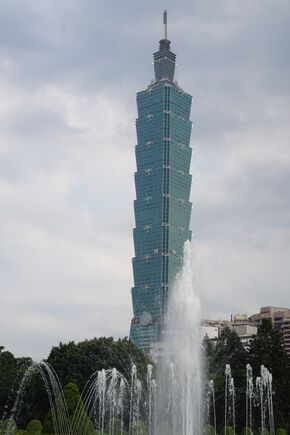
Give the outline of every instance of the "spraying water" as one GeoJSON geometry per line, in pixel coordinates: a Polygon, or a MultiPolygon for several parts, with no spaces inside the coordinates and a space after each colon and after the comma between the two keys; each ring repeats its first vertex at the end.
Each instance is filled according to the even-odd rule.
{"type": "MultiPolygon", "coordinates": [[[[59,381],[53,369],[47,363],[33,363],[25,373],[11,415],[11,421],[16,418],[24,398],[24,392],[33,374],[39,373],[43,381],[48,395],[56,434],[62,435],[82,435],[88,432],[89,419],[101,435],[107,432],[111,435],[123,435],[127,429],[130,435],[139,435],[143,433],[141,422],[146,423],[148,435],[201,435],[203,430],[203,389],[204,379],[202,369],[201,336],[200,332],[201,310],[199,297],[193,286],[192,246],[187,241],[184,251],[184,264],[171,291],[168,308],[168,318],[163,351],[157,382],[153,377],[153,366],[148,364],[146,381],[143,388],[134,363],[131,367],[131,379],[127,381],[123,375],[115,369],[101,370],[91,376],[83,392],[72,421],[70,421],[59,381]]],[[[254,383],[251,365],[246,366],[246,426],[253,430],[253,406],[260,406],[260,422],[261,434],[265,435],[268,424],[271,435],[275,435],[272,393],[272,374],[262,365],[261,373],[254,383]]],[[[230,365],[227,364],[225,370],[225,392],[224,425],[232,425],[235,433],[235,387],[230,365]]],[[[207,418],[212,421],[216,432],[216,417],[214,384],[211,380],[208,385],[207,400],[207,418]]],[[[13,429],[8,425],[5,435],[12,435],[13,429]]]]}
{"type": "Polygon", "coordinates": [[[5,430],[5,435],[12,435],[14,431],[12,422],[17,419],[20,410],[25,399],[26,389],[30,383],[32,378],[36,374],[40,375],[45,387],[48,396],[53,422],[56,432],[61,435],[70,433],[70,429],[68,413],[61,386],[58,378],[55,372],[51,366],[43,361],[39,363],[33,363],[26,371],[22,379],[17,395],[16,400],[12,408],[9,421],[11,422],[5,430]]]}
{"type": "Polygon", "coordinates": [[[269,427],[270,431],[270,435],[274,435],[275,431],[274,424],[273,399],[272,401],[272,374],[262,364],[261,369],[261,376],[256,378],[256,389],[260,404],[261,420],[261,434],[265,435],[266,431],[266,428],[267,416],[268,418],[269,427]]]}
{"type": "Polygon", "coordinates": [[[232,376],[231,370],[231,366],[228,364],[226,364],[225,373],[225,427],[226,429],[227,425],[232,423],[233,428],[235,434],[235,389],[234,380],[232,376]]]}
{"type": "Polygon", "coordinates": [[[252,368],[249,363],[248,365],[247,363],[246,370],[246,425],[245,427],[250,429],[250,433],[252,434],[253,432],[253,407],[254,391],[253,376],[253,372],[252,368]]]}
{"type": "Polygon", "coordinates": [[[207,397],[206,410],[206,422],[209,424],[213,424],[214,430],[215,428],[215,434],[217,430],[216,419],[216,411],[215,396],[215,392],[214,381],[210,380],[208,383],[207,397]]]}
{"type": "Polygon", "coordinates": [[[167,329],[164,345],[164,359],[161,363],[161,367],[157,383],[163,387],[158,401],[161,405],[158,410],[159,427],[164,427],[164,419],[168,422],[164,429],[159,431],[162,435],[170,433],[186,435],[197,435],[201,433],[202,423],[202,403],[203,385],[200,330],[201,312],[200,299],[193,285],[193,273],[192,250],[189,240],[184,246],[184,263],[181,271],[178,275],[172,288],[169,300],[167,329]]]}

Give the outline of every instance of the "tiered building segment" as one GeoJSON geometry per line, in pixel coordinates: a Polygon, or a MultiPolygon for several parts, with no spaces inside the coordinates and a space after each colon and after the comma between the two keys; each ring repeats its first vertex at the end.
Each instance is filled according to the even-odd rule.
{"type": "Polygon", "coordinates": [[[171,285],[182,263],[184,242],[192,237],[189,227],[192,206],[189,200],[191,185],[191,175],[189,174],[191,158],[190,138],[192,125],[189,119],[192,97],[183,91],[174,80],[175,63],[176,55],[170,51],[170,42],[167,38],[167,17],[165,12],[163,17],[164,25],[164,37],[160,42],[159,50],[154,55],[155,80],[143,91],[137,93],[138,118],[136,122],[137,137],[136,154],[137,170],[135,174],[136,198],[134,205],[136,226],[134,230],[134,238],[135,256],[133,260],[134,285],[132,295],[134,316],[131,323],[130,339],[147,353],[152,343],[160,341],[166,320],[168,296],[171,285]]]}

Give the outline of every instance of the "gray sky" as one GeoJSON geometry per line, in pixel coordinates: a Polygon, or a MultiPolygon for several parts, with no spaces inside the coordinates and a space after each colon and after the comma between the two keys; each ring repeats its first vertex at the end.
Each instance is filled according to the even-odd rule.
{"type": "Polygon", "coordinates": [[[17,355],[30,355],[37,359],[47,356],[52,346],[62,341],[77,340],[102,335],[127,336],[132,313],[131,300],[133,243],[132,239],[135,159],[135,93],[147,86],[153,76],[152,53],[156,51],[161,34],[162,10],[168,8],[169,34],[178,64],[176,77],[180,85],[193,96],[192,165],[193,182],[191,195],[193,203],[192,223],[196,270],[196,284],[202,295],[204,316],[216,318],[229,317],[231,313],[254,313],[262,305],[290,306],[290,6],[288,0],[178,0],[138,2],[127,0],[0,0],[0,343],[17,355]]]}

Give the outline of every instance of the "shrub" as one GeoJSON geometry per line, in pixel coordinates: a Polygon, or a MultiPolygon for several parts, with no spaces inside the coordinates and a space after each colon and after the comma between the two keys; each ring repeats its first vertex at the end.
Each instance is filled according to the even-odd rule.
{"type": "Polygon", "coordinates": [[[241,435],[253,435],[253,433],[249,427],[244,427],[241,433],[241,435]]]}
{"type": "Polygon", "coordinates": [[[0,432],[1,434],[8,433],[9,435],[14,434],[15,434],[17,430],[17,426],[14,420],[10,418],[8,418],[0,422],[0,432]]]}
{"type": "Polygon", "coordinates": [[[50,409],[47,415],[44,420],[42,433],[45,434],[54,434],[55,432],[53,419],[51,410],[50,409]]]}
{"type": "Polygon", "coordinates": [[[42,425],[40,421],[38,420],[32,420],[27,424],[26,428],[26,432],[30,435],[40,435],[42,430],[42,425]]]}
{"type": "Polygon", "coordinates": [[[207,424],[209,425],[205,425],[204,430],[204,435],[216,435],[216,432],[214,426],[207,424]]]}
{"type": "Polygon", "coordinates": [[[232,427],[230,426],[227,426],[223,427],[220,433],[220,435],[235,435],[235,433],[232,427]]]}
{"type": "Polygon", "coordinates": [[[259,435],[270,435],[269,432],[269,431],[266,427],[262,433],[261,427],[258,432],[259,435]]]}
{"type": "Polygon", "coordinates": [[[276,435],[287,435],[287,431],[285,429],[281,428],[277,428],[276,431],[276,435]]]}

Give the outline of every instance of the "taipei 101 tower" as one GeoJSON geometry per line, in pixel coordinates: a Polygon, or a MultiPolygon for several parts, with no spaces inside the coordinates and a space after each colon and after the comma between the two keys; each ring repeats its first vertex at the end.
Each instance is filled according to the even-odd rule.
{"type": "Polygon", "coordinates": [[[159,50],[154,53],[154,68],[155,78],[146,89],[137,93],[138,117],[136,123],[137,136],[136,155],[137,170],[135,174],[136,199],[134,203],[135,218],[134,241],[135,255],[133,261],[134,286],[132,290],[132,296],[134,317],[131,322],[130,339],[148,354],[152,344],[161,341],[166,323],[167,307],[172,283],[183,262],[183,247],[186,240],[191,239],[191,232],[189,228],[192,204],[189,200],[191,185],[190,165],[191,155],[190,139],[192,124],[189,119],[192,97],[183,91],[174,79],[176,55],[171,51],[167,33],[167,15],[166,10],[163,15],[164,34],[159,43],[159,50]]]}

